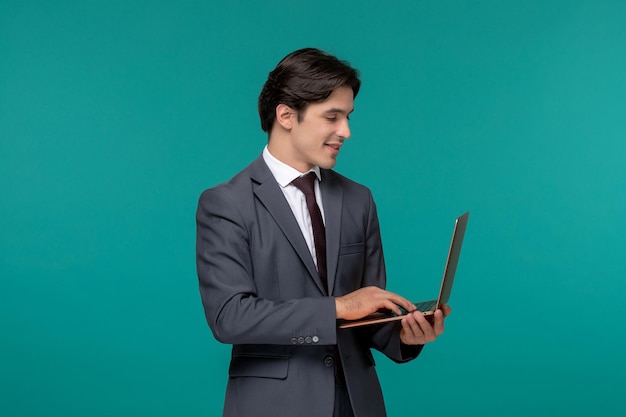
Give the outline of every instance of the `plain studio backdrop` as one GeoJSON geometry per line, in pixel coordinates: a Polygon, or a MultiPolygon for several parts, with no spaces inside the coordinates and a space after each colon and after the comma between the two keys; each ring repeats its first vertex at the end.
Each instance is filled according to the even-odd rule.
{"type": "Polygon", "coordinates": [[[408,365],[395,365],[377,354],[376,360],[390,416],[550,416],[625,415],[626,409],[625,313],[626,149],[626,3],[619,1],[261,1],[0,1],[0,414],[4,416],[216,416],[221,412],[230,350],[213,339],[202,312],[195,269],[195,209],[200,191],[228,179],[260,153],[266,141],[256,113],[256,100],[269,70],[290,51],[312,45],[337,55],[361,70],[363,84],[351,119],[352,137],[341,152],[336,170],[371,187],[378,205],[391,289],[416,300],[434,296],[440,281],[454,218],[469,209],[471,214],[457,275],[445,334],[408,365]]]}

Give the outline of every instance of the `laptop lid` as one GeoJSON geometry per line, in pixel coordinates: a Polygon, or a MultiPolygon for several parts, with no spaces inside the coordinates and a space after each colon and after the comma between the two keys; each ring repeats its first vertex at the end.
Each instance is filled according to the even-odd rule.
{"type": "MultiPolygon", "coordinates": [[[[439,294],[436,300],[418,302],[414,303],[416,306],[429,304],[433,307],[422,310],[425,315],[430,315],[443,304],[447,304],[450,297],[459,259],[469,215],[469,211],[456,218],[450,245],[442,279],[439,294]]],[[[348,328],[400,320],[408,313],[402,309],[404,314],[398,315],[392,312],[378,312],[360,319],[340,322],[339,328],[348,328]]]]}
{"type": "Polygon", "coordinates": [[[468,211],[456,219],[447,259],[445,267],[442,281],[437,303],[437,309],[443,304],[447,304],[450,297],[451,292],[461,250],[469,215],[468,211]]]}

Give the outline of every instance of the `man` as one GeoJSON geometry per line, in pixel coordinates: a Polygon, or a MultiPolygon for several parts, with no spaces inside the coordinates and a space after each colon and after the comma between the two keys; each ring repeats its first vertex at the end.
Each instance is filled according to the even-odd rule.
{"type": "Polygon", "coordinates": [[[433,341],[444,329],[444,318],[450,311],[448,307],[436,312],[432,324],[405,298],[385,290],[386,276],[377,214],[370,190],[332,171],[344,141],[350,137],[349,120],[360,85],[357,71],[344,62],[319,50],[308,48],[293,52],[284,58],[269,75],[258,102],[262,128],[270,137],[261,156],[227,183],[205,191],[200,198],[197,214],[197,265],[201,295],[208,323],[217,341],[233,345],[223,416],[322,417],[381,417],[386,413],[370,347],[377,349],[396,362],[405,362],[417,357],[425,343],[433,341]],[[413,312],[400,322],[349,329],[337,329],[337,319],[358,319],[384,308],[400,314],[400,307],[413,312]]]}

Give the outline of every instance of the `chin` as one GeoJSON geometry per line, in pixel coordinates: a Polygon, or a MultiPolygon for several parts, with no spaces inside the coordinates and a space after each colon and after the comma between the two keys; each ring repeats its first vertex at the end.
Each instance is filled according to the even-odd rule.
{"type": "Polygon", "coordinates": [[[323,161],[318,164],[319,167],[325,169],[330,169],[334,168],[336,164],[336,160],[332,160],[330,161],[323,161]]]}

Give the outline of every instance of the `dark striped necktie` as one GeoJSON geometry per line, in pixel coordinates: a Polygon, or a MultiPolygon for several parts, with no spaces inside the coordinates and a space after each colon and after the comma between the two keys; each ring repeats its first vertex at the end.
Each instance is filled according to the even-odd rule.
{"type": "Polygon", "coordinates": [[[312,225],[318,272],[326,291],[328,291],[326,257],[326,248],[325,229],[321,212],[316,200],[314,187],[316,175],[313,171],[292,181],[292,183],[304,193],[306,199],[306,203],[310,216],[312,225]]]}

